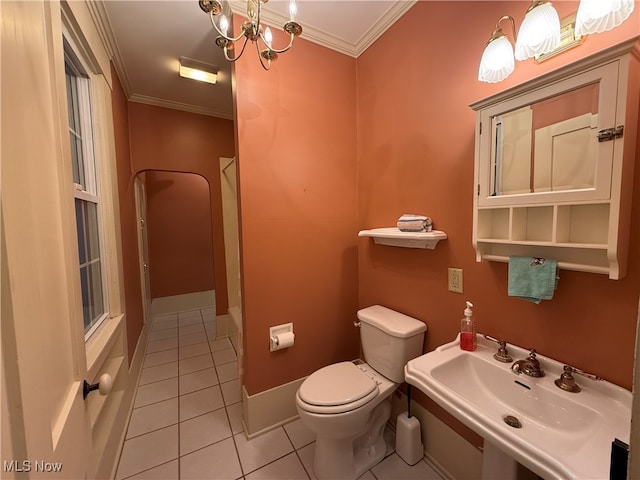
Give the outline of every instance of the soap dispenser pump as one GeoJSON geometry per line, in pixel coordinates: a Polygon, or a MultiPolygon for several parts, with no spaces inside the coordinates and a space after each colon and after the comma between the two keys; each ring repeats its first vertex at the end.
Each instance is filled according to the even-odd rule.
{"type": "Polygon", "coordinates": [[[473,304],[466,300],[466,307],[464,311],[464,317],[461,321],[460,340],[460,349],[468,351],[476,351],[476,335],[475,322],[472,318],[472,310],[473,304]]]}

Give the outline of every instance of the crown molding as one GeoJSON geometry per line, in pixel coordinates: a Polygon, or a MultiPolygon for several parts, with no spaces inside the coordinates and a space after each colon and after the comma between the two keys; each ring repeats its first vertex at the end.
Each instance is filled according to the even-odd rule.
{"type": "Polygon", "coordinates": [[[100,36],[103,44],[109,55],[120,81],[125,97],[129,99],[132,95],[132,91],[116,39],[112,29],[106,9],[103,0],[95,0],[86,2],[100,36]]]}
{"type": "Polygon", "coordinates": [[[361,54],[370,46],[417,2],[417,0],[406,0],[404,1],[395,2],[391,8],[380,18],[378,22],[369,29],[361,39],[356,44],[355,46],[356,58],[361,54]]]}
{"type": "MultiPolygon", "coordinates": [[[[356,58],[361,54],[417,2],[417,0],[396,1],[389,9],[355,44],[347,41],[337,36],[323,32],[311,26],[303,25],[303,31],[300,37],[324,47],[329,48],[343,54],[356,58]]],[[[280,26],[289,21],[289,18],[278,13],[267,10],[261,10],[261,21],[272,26],[280,26]]],[[[246,11],[236,2],[230,2],[231,11],[236,14],[244,16],[246,11]]]]}
{"type": "Polygon", "coordinates": [[[149,105],[183,111],[203,115],[215,117],[230,120],[234,120],[234,116],[233,113],[210,109],[205,107],[182,103],[143,95],[133,94],[128,99],[129,101],[149,105]]]}

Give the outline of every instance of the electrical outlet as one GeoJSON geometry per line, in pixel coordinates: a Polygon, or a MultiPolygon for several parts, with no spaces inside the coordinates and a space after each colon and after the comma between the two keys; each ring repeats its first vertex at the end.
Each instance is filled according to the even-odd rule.
{"type": "Polygon", "coordinates": [[[452,292],[463,293],[463,270],[458,268],[448,268],[448,290],[452,292]]]}

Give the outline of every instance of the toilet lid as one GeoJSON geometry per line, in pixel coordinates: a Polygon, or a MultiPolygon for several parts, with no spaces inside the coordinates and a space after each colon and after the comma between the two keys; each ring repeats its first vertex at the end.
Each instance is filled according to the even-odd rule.
{"type": "Polygon", "coordinates": [[[306,379],[299,388],[298,394],[301,400],[310,405],[325,406],[338,406],[353,403],[377,390],[377,383],[351,362],[341,362],[324,367],[315,372],[306,379]]]}

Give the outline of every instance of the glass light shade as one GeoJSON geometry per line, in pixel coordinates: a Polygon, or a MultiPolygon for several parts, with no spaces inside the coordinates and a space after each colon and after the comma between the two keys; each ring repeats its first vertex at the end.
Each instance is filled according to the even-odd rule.
{"type": "Polygon", "coordinates": [[[489,42],[484,51],[481,59],[478,76],[479,81],[490,83],[495,83],[505,80],[514,70],[514,52],[511,42],[504,35],[489,42]]]}
{"type": "Polygon", "coordinates": [[[624,22],[630,15],[634,8],[634,0],[581,0],[577,12],[576,19],[575,32],[576,36],[581,36],[587,34],[600,33],[610,30],[624,22]]]}
{"type": "Polygon", "coordinates": [[[557,47],[560,43],[560,20],[556,11],[550,3],[546,2],[536,6],[526,13],[526,14],[519,31],[515,49],[515,58],[518,60],[525,60],[551,51],[557,47]]]}

